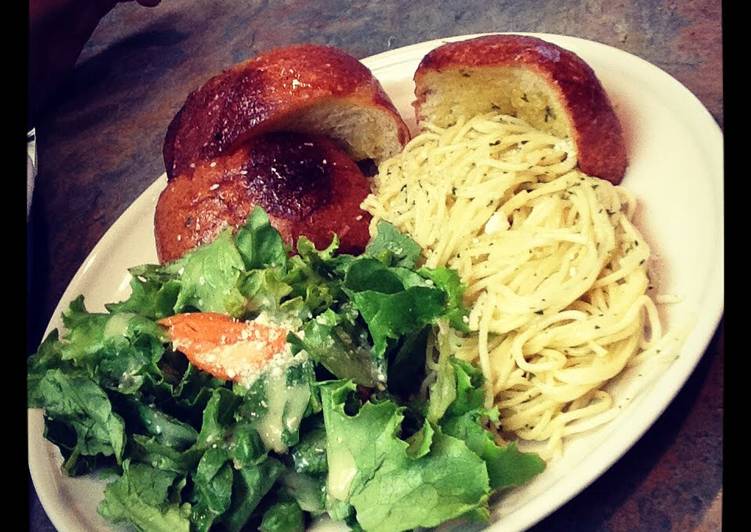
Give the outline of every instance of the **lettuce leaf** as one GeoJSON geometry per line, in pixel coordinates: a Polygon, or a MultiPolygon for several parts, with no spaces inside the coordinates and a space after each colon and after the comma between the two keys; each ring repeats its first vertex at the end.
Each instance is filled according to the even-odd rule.
{"type": "Polygon", "coordinates": [[[501,447],[494,440],[491,433],[483,428],[483,417],[493,419],[494,411],[474,410],[461,415],[447,418],[441,424],[442,431],[465,442],[468,447],[486,462],[492,490],[497,490],[522,485],[543,471],[546,463],[537,455],[532,453],[521,453],[513,442],[501,447]]]}
{"type": "Polygon", "coordinates": [[[461,281],[457,272],[447,268],[441,267],[433,269],[423,267],[418,270],[418,274],[430,280],[447,295],[447,307],[444,315],[448,320],[451,326],[456,329],[463,332],[469,332],[468,319],[469,310],[463,305],[463,298],[465,287],[461,281]]]}
{"type": "Polygon", "coordinates": [[[406,398],[415,391],[416,383],[422,382],[425,376],[425,361],[427,341],[431,327],[425,327],[422,329],[405,336],[395,348],[388,362],[388,388],[390,393],[406,398]]]}
{"type": "Polygon", "coordinates": [[[190,532],[190,504],[179,504],[179,492],[184,484],[177,474],[141,464],[124,461],[122,476],[107,486],[103,500],[97,509],[100,514],[113,523],[126,522],[145,532],[190,532]]]}
{"type": "Polygon", "coordinates": [[[61,369],[66,373],[73,372],[73,364],[68,361],[62,361],[61,347],[57,330],[52,330],[43,341],[36,353],[31,356],[27,359],[27,400],[29,408],[41,408],[44,404],[44,398],[39,389],[39,383],[48,370],[57,368],[61,369]]]}
{"type": "Polygon", "coordinates": [[[162,330],[154,321],[137,314],[126,312],[112,314],[87,312],[81,295],[73,301],[63,315],[63,320],[67,330],[61,338],[56,330],[49,335],[36,354],[28,360],[29,390],[30,397],[36,406],[43,406],[43,401],[40,402],[36,388],[45,371],[54,368],[82,371],[104,388],[118,391],[123,394],[135,394],[147,380],[154,382],[163,380],[158,365],[164,352],[166,339],[162,330]]]}
{"type": "Polygon", "coordinates": [[[122,461],[125,444],[125,425],[122,418],[117,413],[113,412],[112,405],[106,393],[91,379],[78,373],[64,372],[59,369],[53,369],[46,372],[39,382],[38,392],[44,399],[45,416],[59,424],[63,423],[75,432],[76,438],[74,444],[69,446],[71,452],[64,452],[65,460],[63,469],[70,474],[87,471],[76,470],[76,461],[82,456],[113,456],[118,463],[122,461]]]}
{"type": "Polygon", "coordinates": [[[193,487],[191,520],[196,530],[208,530],[216,523],[220,523],[229,530],[238,531],[243,528],[264,496],[268,493],[285,468],[279,461],[269,457],[259,435],[252,424],[243,419],[242,408],[246,398],[225,388],[221,388],[214,391],[204,411],[202,427],[194,447],[205,451],[195,471],[191,476],[193,487]]]}
{"type": "Polygon", "coordinates": [[[191,520],[196,530],[203,532],[208,531],[216,519],[226,512],[229,508],[232,497],[233,469],[229,460],[229,455],[225,448],[212,447],[207,450],[202,457],[192,478],[194,487],[194,504],[192,508],[191,520]]]}
{"type": "Polygon", "coordinates": [[[446,413],[448,415],[459,415],[475,410],[482,409],[484,403],[485,393],[483,389],[484,379],[483,375],[480,369],[466,361],[451,357],[449,362],[453,369],[456,391],[455,398],[448,407],[446,413]]]}
{"type": "Polygon", "coordinates": [[[387,342],[419,330],[441,317],[445,313],[447,296],[442,290],[431,286],[422,278],[410,271],[408,276],[404,271],[386,266],[375,259],[363,258],[352,263],[348,268],[344,284],[344,290],[366,323],[373,341],[373,357],[382,359],[388,346],[387,342]]]}
{"type": "Polygon", "coordinates": [[[90,313],[85,310],[84,296],[79,296],[70,303],[69,307],[62,315],[64,325],[68,331],[61,345],[61,356],[63,360],[71,360],[80,365],[90,362],[104,348],[105,336],[105,326],[111,318],[109,314],[95,313],[90,313]]]}
{"type": "Polygon", "coordinates": [[[479,369],[464,361],[446,357],[438,370],[443,374],[439,397],[430,397],[424,412],[436,414],[415,425],[417,412],[396,404],[391,398],[373,398],[361,405],[355,396],[356,386],[350,381],[333,381],[320,385],[326,434],[328,508],[342,519],[355,519],[364,530],[405,530],[413,528],[435,526],[447,520],[459,517],[483,520],[489,517],[487,502],[493,492],[525,483],[542,471],[546,465],[536,454],[519,452],[515,444],[500,445],[488,429],[488,424],[498,424],[498,410],[484,408],[483,376],[479,369]],[[432,401],[441,403],[441,408],[430,408],[432,401]]]}
{"type": "Polygon", "coordinates": [[[168,272],[163,266],[147,264],[137,266],[129,269],[131,294],[127,300],[117,303],[111,303],[104,306],[111,313],[132,312],[155,320],[170,316],[175,313],[175,308],[181,285],[177,274],[168,272]]]}
{"type": "Polygon", "coordinates": [[[293,288],[287,281],[285,273],[279,269],[269,268],[270,269],[255,270],[248,272],[242,276],[238,289],[247,299],[247,310],[258,313],[265,311],[275,314],[281,310],[283,300],[293,292],[293,288]]]}
{"type": "Polygon", "coordinates": [[[422,250],[419,244],[409,237],[403,234],[393,225],[385,221],[380,221],[377,226],[377,232],[375,238],[366,246],[365,254],[372,257],[389,266],[397,266],[410,269],[414,269],[421,256],[422,250]]]}
{"type": "Polygon", "coordinates": [[[174,309],[175,313],[191,309],[195,309],[206,312],[215,312],[227,314],[234,317],[240,317],[244,313],[246,300],[237,287],[241,272],[245,270],[243,258],[235,245],[231,230],[225,229],[210,243],[196,249],[182,258],[170,264],[165,268],[167,272],[179,275],[180,289],[174,309]]]}
{"type": "Polygon", "coordinates": [[[302,511],[296,502],[292,501],[282,501],[273,505],[264,513],[262,522],[259,528],[259,532],[304,532],[305,528],[304,523],[304,519],[302,511]]]}
{"type": "Polygon", "coordinates": [[[182,451],[160,442],[158,438],[135,433],[130,435],[128,443],[129,449],[129,455],[134,462],[147,463],[160,470],[169,471],[183,475],[187,475],[194,470],[202,456],[202,450],[194,447],[182,451]]]}
{"type": "Polygon", "coordinates": [[[150,437],[153,437],[157,443],[178,451],[184,451],[193,445],[198,437],[197,431],[190,425],[162,411],[151,405],[147,404],[130,397],[122,399],[119,410],[128,424],[128,429],[150,437]]]}
{"type": "Polygon", "coordinates": [[[293,471],[287,471],[281,479],[282,484],[288,496],[292,497],[303,511],[318,515],[324,512],[325,508],[326,493],[325,484],[325,476],[321,476],[304,474],[293,471]]]}
{"type": "Polygon", "coordinates": [[[314,418],[310,418],[314,423],[311,428],[300,439],[299,444],[290,450],[290,455],[294,465],[294,471],[301,474],[320,475],[327,473],[326,450],[326,432],[322,422],[323,420],[319,416],[314,418]]]}
{"type": "Polygon", "coordinates": [[[359,523],[365,530],[384,531],[395,531],[434,526],[477,509],[486,507],[490,488],[485,462],[461,440],[431,429],[427,430],[411,445],[399,437],[404,417],[403,408],[389,400],[365,403],[355,415],[349,415],[346,411],[347,398],[356,389],[353,383],[336,381],[321,386],[327,435],[328,477],[328,493],[335,498],[352,505],[359,523]]]}
{"type": "Polygon", "coordinates": [[[284,471],[285,467],[279,460],[269,458],[254,467],[244,467],[235,471],[232,502],[229,509],[222,519],[223,526],[231,532],[238,532],[243,529],[253,513],[284,471]]]}
{"type": "Polygon", "coordinates": [[[377,360],[372,355],[368,337],[357,331],[357,312],[350,306],[342,306],[338,313],[328,309],[306,323],[301,337],[291,334],[291,342],[300,349],[304,349],[310,356],[339,379],[351,379],[362,386],[374,387],[383,380],[383,372],[385,365],[382,358],[377,360]]]}
{"type": "Polygon", "coordinates": [[[545,469],[545,463],[537,454],[520,452],[513,442],[506,445],[499,445],[484,425],[492,424],[497,426],[499,416],[497,408],[484,409],[483,375],[480,369],[467,362],[451,357],[448,365],[443,369],[450,374],[444,381],[452,383],[454,400],[447,406],[439,424],[442,432],[460,439],[466,443],[468,447],[486,462],[492,490],[499,490],[524,484],[545,469]]]}
{"type": "Polygon", "coordinates": [[[255,207],[249,215],[245,225],[239,229],[235,236],[235,241],[246,270],[250,270],[281,266],[285,266],[287,262],[287,250],[279,233],[271,226],[267,214],[259,207],[255,207]]]}

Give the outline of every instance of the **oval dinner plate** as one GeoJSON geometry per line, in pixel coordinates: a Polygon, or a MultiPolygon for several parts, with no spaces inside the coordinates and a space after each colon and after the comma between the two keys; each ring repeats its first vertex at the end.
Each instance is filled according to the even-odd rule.
{"type": "MultiPolygon", "coordinates": [[[[547,469],[530,484],[505,494],[493,504],[491,528],[509,532],[530,527],[583,490],[626,452],[657,419],[684,384],[702,356],[722,316],[724,299],[724,264],[723,141],[720,129],[698,99],[676,80],[652,64],[616,48],[577,38],[544,34],[533,34],[575,52],[591,65],[610,96],[626,132],[630,163],[623,183],[639,200],[638,223],[656,258],[651,268],[661,293],[676,295],[680,302],[661,308],[666,327],[684,334],[680,355],[651,376],[624,375],[611,387],[614,398],[623,411],[610,423],[566,441],[563,456],[550,463],[547,469]]],[[[73,278],[54,313],[47,331],[63,326],[59,316],[73,298],[84,293],[89,310],[102,310],[105,303],[125,299],[129,292],[129,267],[157,261],[152,222],[156,202],[167,181],[164,174],[134,202],[101,239],[73,278]]],[[[94,477],[66,478],[59,472],[62,459],[58,450],[43,438],[43,418],[40,410],[29,410],[29,466],[36,491],[52,523],[62,532],[104,530],[109,525],[95,512],[106,481],[94,477]]],[[[363,60],[381,82],[410,127],[414,130],[412,75],[424,54],[441,43],[475,37],[471,35],[430,41],[379,54],[363,60]]]]}

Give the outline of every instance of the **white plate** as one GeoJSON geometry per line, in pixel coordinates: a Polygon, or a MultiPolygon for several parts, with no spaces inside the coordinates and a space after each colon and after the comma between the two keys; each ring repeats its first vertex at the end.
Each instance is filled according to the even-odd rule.
{"type": "MultiPolygon", "coordinates": [[[[616,399],[625,403],[621,414],[612,422],[566,443],[564,455],[531,483],[506,495],[493,507],[494,528],[510,531],[524,529],[533,525],[584,489],[627,451],[655,421],[679,391],[702,356],[722,315],[724,296],[724,268],[723,139],[718,126],[696,97],[665,72],[637,57],[608,46],[576,38],[543,34],[534,34],[577,53],[592,66],[610,96],[627,133],[630,164],[623,184],[637,196],[640,206],[640,225],[660,262],[660,291],[680,296],[682,302],[668,307],[663,315],[671,327],[689,327],[679,358],[663,371],[633,401],[625,402],[630,379],[615,389],[616,399]]],[[[61,326],[60,313],[76,295],[84,293],[89,310],[102,310],[105,303],[125,299],[129,293],[127,267],[157,261],[152,222],[156,201],[166,182],[164,175],[148,188],[105,234],[73,278],[54,314],[47,331],[61,326]]],[[[64,478],[60,472],[61,457],[56,448],[42,438],[43,424],[40,410],[29,411],[29,465],[36,491],[52,523],[61,531],[100,530],[108,526],[95,512],[105,483],[91,478],[64,478]]],[[[379,54],[363,60],[379,79],[411,128],[415,126],[412,108],[414,70],[425,53],[444,42],[473,37],[463,36],[426,42],[379,54]]]]}

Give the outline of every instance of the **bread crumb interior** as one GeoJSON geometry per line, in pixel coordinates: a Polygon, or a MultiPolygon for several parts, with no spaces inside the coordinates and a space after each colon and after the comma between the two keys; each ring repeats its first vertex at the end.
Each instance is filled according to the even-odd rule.
{"type": "Polygon", "coordinates": [[[364,107],[355,103],[332,99],[327,101],[319,102],[300,112],[296,112],[294,117],[280,125],[277,129],[322,134],[339,141],[354,160],[372,159],[378,163],[400,152],[402,147],[398,140],[399,132],[392,115],[384,111],[364,107]]]}
{"type": "Polygon", "coordinates": [[[420,121],[428,120],[440,127],[447,127],[456,123],[460,116],[469,117],[493,111],[511,115],[523,119],[534,127],[562,138],[569,137],[569,125],[567,117],[554,92],[543,77],[536,73],[525,69],[509,67],[487,68],[478,69],[468,68],[453,69],[426,74],[423,86],[427,89],[426,99],[420,110],[420,121]]]}

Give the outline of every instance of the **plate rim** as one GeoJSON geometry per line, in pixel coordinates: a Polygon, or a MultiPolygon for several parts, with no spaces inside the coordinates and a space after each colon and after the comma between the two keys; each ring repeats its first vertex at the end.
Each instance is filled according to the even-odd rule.
{"type": "MultiPolygon", "coordinates": [[[[707,276],[706,296],[701,301],[712,304],[705,310],[699,334],[694,327],[691,334],[697,334],[701,348],[696,356],[674,362],[669,372],[660,375],[658,379],[671,387],[671,393],[659,393],[656,386],[642,394],[642,400],[655,395],[659,400],[656,407],[650,406],[651,415],[635,420],[636,430],[630,429],[627,436],[619,438],[614,446],[598,446],[587,458],[587,464],[595,465],[582,473],[560,479],[538,496],[533,505],[526,504],[487,526],[489,530],[520,530],[538,523],[582,492],[626,454],[658,420],[678,394],[703,358],[724,314],[724,230],[718,237],[719,258],[707,276]]],[[[712,180],[714,192],[720,196],[718,221],[724,223],[724,204],[723,133],[719,125],[703,103],[683,84],[661,68],[629,52],[601,42],[568,35],[531,32],[492,32],[450,36],[428,40],[385,51],[360,59],[378,78],[377,71],[399,63],[414,61],[413,54],[429,50],[441,44],[496,34],[528,35],[550,41],[564,47],[566,42],[588,47],[594,47],[645,68],[690,101],[703,114],[702,119],[713,126],[706,131],[714,147],[709,150],[713,165],[719,163],[717,179],[712,180]],[[407,58],[385,63],[394,56],[404,54],[407,58]]],[[[49,452],[49,444],[38,429],[44,426],[40,409],[27,409],[28,445],[29,469],[36,493],[49,519],[59,531],[76,530],[79,523],[74,519],[77,513],[66,511],[54,486],[44,483],[41,478],[48,472],[43,466],[49,452]]],[[[116,243],[116,235],[131,225],[140,212],[132,207],[138,205],[146,209],[149,201],[154,202],[166,184],[166,173],[163,173],[134,200],[100,238],[71,279],[50,318],[44,336],[59,325],[61,311],[83,290],[78,287],[89,268],[99,261],[99,256],[116,243]]]]}

